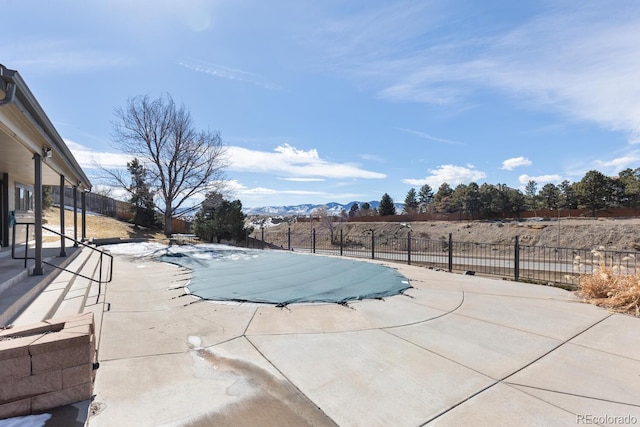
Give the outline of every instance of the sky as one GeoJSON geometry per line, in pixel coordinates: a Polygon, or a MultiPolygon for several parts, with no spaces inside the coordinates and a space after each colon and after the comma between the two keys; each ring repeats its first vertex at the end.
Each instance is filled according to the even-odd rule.
{"type": "Polygon", "coordinates": [[[401,203],[411,188],[469,183],[505,184],[522,190],[529,180],[537,181],[539,190],[545,183],[578,182],[592,168],[611,176],[624,169],[640,167],[640,3],[636,0],[485,0],[433,0],[411,1],[371,0],[90,0],[3,0],[3,36],[0,63],[19,72],[99,192],[106,184],[100,167],[119,168],[131,160],[113,142],[114,110],[139,94],[156,98],[167,94],[190,111],[196,127],[219,132],[227,149],[227,197],[241,200],[244,207],[380,200],[384,192],[401,203]]]}

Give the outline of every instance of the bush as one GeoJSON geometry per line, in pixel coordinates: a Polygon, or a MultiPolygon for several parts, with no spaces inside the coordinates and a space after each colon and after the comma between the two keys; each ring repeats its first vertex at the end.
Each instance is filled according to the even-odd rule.
{"type": "Polygon", "coordinates": [[[640,317],[640,271],[627,272],[622,266],[616,265],[607,265],[601,254],[597,251],[593,251],[594,256],[600,258],[599,266],[595,268],[591,274],[584,274],[580,276],[579,283],[579,294],[590,303],[607,308],[613,311],[625,313],[640,317]]]}

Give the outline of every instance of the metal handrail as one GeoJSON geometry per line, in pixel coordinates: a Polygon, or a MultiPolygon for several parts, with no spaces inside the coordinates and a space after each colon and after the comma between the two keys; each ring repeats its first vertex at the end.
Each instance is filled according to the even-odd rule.
{"type": "MultiPolygon", "coordinates": [[[[109,283],[112,281],[113,273],[113,256],[105,251],[96,248],[83,242],[79,241],[64,234],[44,226],[41,228],[66,239],[70,240],[76,244],[100,253],[99,266],[99,278],[97,279],[90,277],[43,260],[43,263],[58,269],[65,271],[93,282],[98,282],[98,299],[101,293],[101,287],[102,283],[109,283]],[[102,279],[103,265],[103,257],[106,256],[110,258],[108,273],[108,277],[104,280],[102,279]]],[[[35,226],[35,223],[27,222],[16,222],[13,226],[12,253],[12,259],[24,259],[26,268],[28,259],[35,259],[35,257],[28,256],[29,228],[30,224],[35,226]],[[25,253],[24,257],[17,257],[15,254],[15,243],[16,225],[26,225],[26,230],[25,253]]]]}

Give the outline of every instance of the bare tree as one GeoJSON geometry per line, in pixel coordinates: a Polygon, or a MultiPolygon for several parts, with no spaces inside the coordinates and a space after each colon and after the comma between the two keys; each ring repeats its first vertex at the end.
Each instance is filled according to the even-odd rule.
{"type": "Polygon", "coordinates": [[[189,112],[184,106],[177,107],[172,98],[168,95],[153,100],[146,95],[129,98],[125,108],[116,108],[114,112],[116,119],[112,123],[114,141],[122,151],[140,159],[149,172],[149,179],[162,203],[158,203],[158,207],[164,215],[165,233],[168,237],[172,232],[172,219],[176,211],[191,197],[211,191],[220,191],[223,186],[224,175],[223,170],[227,165],[225,155],[226,151],[219,133],[208,130],[196,130],[189,112]]]}
{"type": "Polygon", "coordinates": [[[334,216],[330,215],[325,205],[323,205],[318,207],[313,211],[312,215],[318,218],[320,224],[330,232],[330,238],[332,245],[334,242],[334,233],[335,229],[334,216]]]}

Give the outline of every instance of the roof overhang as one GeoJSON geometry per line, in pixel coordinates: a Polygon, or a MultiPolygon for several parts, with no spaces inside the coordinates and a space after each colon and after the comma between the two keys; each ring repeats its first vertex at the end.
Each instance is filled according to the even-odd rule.
{"type": "Polygon", "coordinates": [[[7,68],[0,63],[0,172],[8,173],[17,181],[26,184],[34,184],[34,153],[43,157],[42,179],[44,185],[60,185],[60,175],[64,176],[69,185],[76,186],[83,191],[89,191],[92,186],[90,181],[18,72],[7,68]]]}

